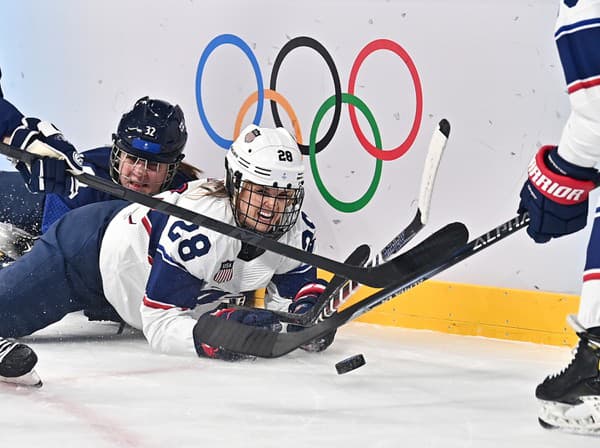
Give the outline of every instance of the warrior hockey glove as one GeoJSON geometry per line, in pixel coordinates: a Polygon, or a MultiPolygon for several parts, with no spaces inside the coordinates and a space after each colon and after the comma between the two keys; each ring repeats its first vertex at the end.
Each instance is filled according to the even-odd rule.
{"type": "MultiPolygon", "coordinates": [[[[204,313],[228,320],[234,320],[243,324],[256,327],[260,327],[270,331],[277,332],[281,331],[282,327],[280,322],[274,314],[266,310],[260,310],[256,309],[250,310],[231,308],[224,308],[221,304],[217,309],[204,313]]],[[[235,361],[255,358],[252,356],[239,354],[225,349],[213,347],[196,338],[196,333],[194,330],[194,341],[197,354],[201,357],[205,357],[230,361],[235,361]]]]}
{"type": "Polygon", "coordinates": [[[529,165],[528,170],[528,178],[521,191],[518,213],[529,212],[530,222],[527,231],[531,238],[538,243],[545,243],[551,239],[579,231],[586,226],[588,213],[588,193],[597,186],[600,177],[598,171],[593,168],[580,167],[569,162],[560,157],[556,147],[550,146],[543,146],[538,152],[529,165]]]}
{"type": "MultiPolygon", "coordinates": [[[[316,282],[307,284],[298,291],[288,309],[289,313],[304,314],[314,307],[318,299],[325,289],[327,282],[317,278],[316,282]]],[[[320,352],[324,350],[332,344],[337,330],[334,330],[324,336],[313,340],[306,344],[299,347],[309,352],[320,352]]],[[[293,325],[288,325],[287,332],[301,331],[304,327],[293,325]]]]}
{"type": "Polygon", "coordinates": [[[42,157],[34,160],[30,167],[22,162],[17,163],[16,167],[22,175],[29,190],[34,193],[42,192],[49,193],[54,193],[72,198],[77,194],[79,184],[72,174],[83,174],[83,157],[76,150],[51,123],[41,121],[35,118],[23,118],[20,125],[13,132],[10,139],[11,145],[42,157]]]}

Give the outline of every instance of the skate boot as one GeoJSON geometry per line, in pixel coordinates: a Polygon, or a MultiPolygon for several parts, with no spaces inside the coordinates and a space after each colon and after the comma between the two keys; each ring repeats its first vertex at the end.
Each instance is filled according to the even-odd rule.
{"type": "Polygon", "coordinates": [[[581,326],[574,316],[569,316],[568,320],[575,330],[580,339],[573,358],[570,364],[558,374],[547,377],[536,389],[536,398],[540,401],[541,407],[539,415],[539,422],[544,428],[584,434],[600,434],[600,327],[594,327],[587,330],[581,326]]]}
{"type": "Polygon", "coordinates": [[[37,362],[37,357],[35,353],[31,348],[24,344],[13,342],[0,338],[0,381],[12,383],[25,386],[38,387],[42,387],[42,381],[33,368],[37,362]]]}

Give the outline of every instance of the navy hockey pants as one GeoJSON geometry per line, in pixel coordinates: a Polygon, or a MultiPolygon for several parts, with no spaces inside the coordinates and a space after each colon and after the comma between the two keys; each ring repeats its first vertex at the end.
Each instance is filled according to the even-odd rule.
{"type": "Polygon", "coordinates": [[[101,308],[109,305],[104,296],[99,266],[99,255],[102,239],[107,225],[117,212],[129,204],[125,201],[117,200],[90,204],[70,211],[54,224],[34,245],[31,251],[9,266],[0,270],[0,337],[21,337],[32,333],[62,319],[68,313],[89,308],[101,308]]]}

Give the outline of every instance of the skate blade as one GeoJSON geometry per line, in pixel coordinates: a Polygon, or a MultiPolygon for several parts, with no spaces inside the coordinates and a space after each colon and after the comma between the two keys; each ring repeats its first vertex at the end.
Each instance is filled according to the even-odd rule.
{"type": "Polygon", "coordinates": [[[600,396],[588,396],[579,398],[583,403],[573,405],[556,402],[549,402],[540,400],[542,405],[538,417],[538,422],[543,428],[551,430],[558,430],[564,432],[585,435],[600,435],[600,396]]]}
{"type": "Polygon", "coordinates": [[[19,377],[6,377],[0,376],[0,381],[17,385],[29,387],[38,388],[42,387],[43,383],[41,379],[37,373],[33,370],[19,377]]]}

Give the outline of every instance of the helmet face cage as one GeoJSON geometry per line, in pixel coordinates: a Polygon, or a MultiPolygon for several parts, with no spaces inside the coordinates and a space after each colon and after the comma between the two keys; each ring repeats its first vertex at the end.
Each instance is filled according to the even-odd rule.
{"type": "Polygon", "coordinates": [[[301,153],[296,142],[290,134],[283,128],[269,129],[250,125],[245,128],[233,143],[226,157],[226,185],[237,225],[277,239],[290,229],[297,221],[304,197],[304,166],[301,153]]]}
{"type": "Polygon", "coordinates": [[[111,152],[110,173],[113,180],[117,183],[122,183],[123,178],[122,167],[123,161],[127,159],[129,163],[138,166],[142,163],[145,170],[166,171],[166,176],[160,186],[159,192],[168,188],[183,157],[183,150],[188,137],[183,112],[179,106],[174,106],[165,101],[143,97],[136,102],[132,110],[123,115],[118,126],[117,133],[113,135],[113,147],[111,152]],[[166,170],[160,166],[165,164],[166,170]]]}
{"type": "Polygon", "coordinates": [[[178,169],[180,162],[170,163],[161,163],[152,161],[132,154],[115,144],[114,144],[111,151],[110,160],[110,174],[112,179],[115,183],[122,184],[124,180],[129,182],[130,178],[121,170],[123,162],[131,165],[131,171],[141,168],[144,174],[142,178],[146,179],[149,177],[146,173],[151,172],[160,173],[162,170],[165,174],[160,182],[154,183],[146,181],[152,188],[152,195],[168,189],[178,169]]]}
{"type": "Polygon", "coordinates": [[[247,181],[242,181],[233,187],[233,195],[230,196],[236,221],[239,226],[278,239],[296,223],[299,215],[304,197],[304,191],[303,187],[295,188],[266,186],[247,181]]]}

